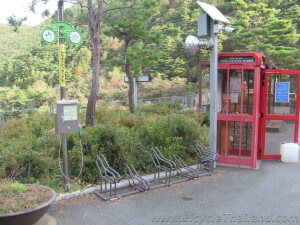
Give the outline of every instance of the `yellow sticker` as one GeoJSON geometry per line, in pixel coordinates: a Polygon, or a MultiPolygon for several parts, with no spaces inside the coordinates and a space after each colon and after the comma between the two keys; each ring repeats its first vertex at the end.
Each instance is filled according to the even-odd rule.
{"type": "Polygon", "coordinates": [[[59,44],[59,69],[60,85],[61,87],[65,87],[65,62],[66,56],[65,45],[63,44],[59,44]]]}

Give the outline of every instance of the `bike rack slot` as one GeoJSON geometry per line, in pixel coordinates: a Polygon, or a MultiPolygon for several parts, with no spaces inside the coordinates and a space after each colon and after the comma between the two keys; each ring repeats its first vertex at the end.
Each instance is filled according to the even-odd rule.
{"type": "Polygon", "coordinates": [[[120,180],[120,174],[112,168],[109,165],[104,155],[99,155],[101,156],[96,156],[96,165],[99,173],[100,179],[100,192],[95,191],[94,193],[98,196],[104,200],[108,200],[108,199],[115,198],[117,194],[117,190],[116,185],[120,180]],[[107,198],[104,194],[106,193],[109,192],[109,197],[107,198]],[[103,181],[104,183],[104,191],[103,188],[103,181]],[[108,185],[109,183],[109,187],[107,187],[108,185]]]}
{"type": "Polygon", "coordinates": [[[177,155],[175,155],[173,159],[174,162],[176,163],[177,173],[181,176],[185,177],[189,179],[193,179],[198,177],[199,175],[197,170],[190,167],[186,165],[186,164],[182,159],[182,158],[177,155]],[[182,171],[185,170],[187,171],[182,171]]]}
{"type": "Polygon", "coordinates": [[[176,170],[176,163],[164,157],[157,147],[154,147],[149,150],[149,152],[150,156],[156,169],[156,173],[154,173],[154,180],[159,181],[160,179],[160,174],[161,172],[165,172],[166,176],[165,177],[165,181],[166,183],[167,181],[169,186],[171,184],[171,180],[172,172],[175,172],[176,170]]]}
{"type": "Polygon", "coordinates": [[[140,191],[145,191],[150,189],[150,183],[146,180],[141,177],[136,171],[133,165],[131,164],[125,166],[125,170],[124,171],[128,180],[129,186],[140,191]]]}
{"type": "Polygon", "coordinates": [[[213,169],[211,169],[210,165],[216,162],[219,158],[219,154],[215,152],[211,151],[204,145],[198,140],[193,140],[192,144],[193,148],[196,153],[197,157],[197,168],[198,170],[203,168],[208,170],[213,173],[213,169]]]}

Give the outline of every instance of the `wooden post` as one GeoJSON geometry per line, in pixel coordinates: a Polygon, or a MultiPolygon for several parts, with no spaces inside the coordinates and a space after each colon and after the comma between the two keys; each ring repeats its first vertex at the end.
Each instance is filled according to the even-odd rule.
{"type": "Polygon", "coordinates": [[[200,61],[199,63],[199,82],[198,80],[199,84],[198,90],[199,94],[198,92],[199,95],[198,104],[198,110],[201,110],[202,104],[202,65],[200,61]]]}

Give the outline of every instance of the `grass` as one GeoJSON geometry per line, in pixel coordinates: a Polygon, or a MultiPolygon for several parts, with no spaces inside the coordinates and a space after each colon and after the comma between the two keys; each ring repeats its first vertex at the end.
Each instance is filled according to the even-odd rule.
{"type": "Polygon", "coordinates": [[[49,190],[44,187],[35,185],[27,186],[17,182],[4,179],[0,181],[0,214],[13,213],[32,209],[36,207],[40,204],[47,201],[51,198],[52,194],[49,190]]]}

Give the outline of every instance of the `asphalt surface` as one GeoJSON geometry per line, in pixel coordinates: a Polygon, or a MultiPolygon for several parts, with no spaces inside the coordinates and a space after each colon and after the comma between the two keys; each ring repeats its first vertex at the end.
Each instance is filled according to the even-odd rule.
{"type": "Polygon", "coordinates": [[[56,218],[58,225],[117,225],[180,224],[188,225],[197,224],[293,224],[300,224],[300,164],[286,164],[275,161],[263,161],[259,170],[219,167],[216,174],[190,181],[130,196],[111,202],[105,202],[93,196],[88,196],[56,203],[51,208],[49,214],[56,218]]]}

